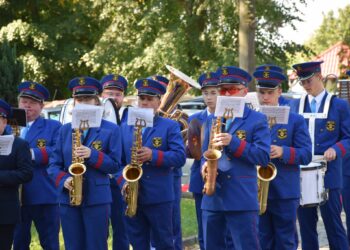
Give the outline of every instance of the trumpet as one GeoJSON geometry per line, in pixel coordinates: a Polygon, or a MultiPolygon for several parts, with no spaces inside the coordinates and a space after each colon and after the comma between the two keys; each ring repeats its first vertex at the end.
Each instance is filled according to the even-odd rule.
{"type": "Polygon", "coordinates": [[[139,180],[143,174],[142,166],[142,162],[137,160],[137,151],[142,148],[142,128],[146,126],[146,121],[143,119],[136,118],[134,129],[134,139],[133,146],[131,150],[131,163],[123,169],[123,177],[127,182],[128,184],[124,194],[127,205],[125,214],[129,217],[133,217],[136,213],[137,209],[138,191],[139,187],[139,180]]]}

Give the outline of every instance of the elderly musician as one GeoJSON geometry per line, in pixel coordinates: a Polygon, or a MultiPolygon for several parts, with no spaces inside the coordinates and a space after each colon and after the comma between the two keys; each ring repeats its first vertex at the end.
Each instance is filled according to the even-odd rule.
{"type": "MultiPolygon", "coordinates": [[[[218,160],[218,168],[216,178],[215,192],[210,195],[204,193],[202,201],[202,210],[203,230],[205,249],[210,250],[225,249],[226,245],[225,240],[227,231],[229,230],[235,249],[260,249],[260,244],[258,238],[258,201],[257,172],[256,165],[266,166],[269,162],[270,144],[270,133],[268,126],[266,117],[262,114],[252,110],[245,106],[242,118],[237,117],[226,119],[224,130],[220,124],[215,126],[220,127],[221,131],[216,131],[211,137],[211,123],[221,119],[217,118],[207,120],[203,150],[207,150],[207,148],[218,147],[222,148],[221,156],[218,160]],[[211,141],[208,139],[212,137],[211,141]]],[[[220,95],[225,96],[231,96],[244,97],[248,91],[248,85],[252,78],[247,72],[237,67],[230,66],[218,68],[219,79],[220,95]]],[[[205,162],[202,167],[205,171],[209,162],[205,162]]]]}
{"type": "MultiPolygon", "coordinates": [[[[275,178],[270,181],[268,193],[267,207],[265,212],[260,216],[259,225],[260,241],[262,249],[277,249],[281,250],[294,249],[298,247],[294,239],[296,232],[297,207],[299,207],[300,187],[300,170],[299,165],[307,165],[311,160],[311,141],[305,120],[302,116],[294,113],[289,113],[288,124],[274,124],[270,121],[271,146],[270,155],[271,161],[277,169],[277,174],[275,178]]],[[[271,70],[256,70],[253,74],[257,82],[257,94],[260,105],[279,107],[279,98],[282,92],[281,85],[282,81],[286,80],[285,76],[279,72],[271,70]]],[[[270,116],[271,121],[275,118],[270,116]]]]}
{"type": "MultiPolygon", "coordinates": [[[[301,84],[308,94],[297,100],[291,104],[294,110],[305,117],[308,125],[312,143],[313,163],[320,159],[326,163],[327,172],[325,172],[324,185],[328,193],[328,200],[319,206],[325,227],[330,248],[333,249],[347,249],[349,248],[344,227],[343,227],[340,215],[342,208],[341,194],[342,184],[342,159],[346,153],[350,150],[350,111],[348,103],[332,95],[325,90],[323,83],[321,71],[321,61],[307,62],[293,65],[301,84]]],[[[298,212],[298,218],[303,249],[312,250],[319,249],[317,229],[316,228],[318,219],[317,206],[312,207],[299,207],[298,212]]]]}
{"type": "Polygon", "coordinates": [[[196,113],[190,116],[188,120],[190,124],[189,138],[187,150],[188,158],[195,158],[191,168],[189,190],[193,195],[195,202],[196,214],[198,229],[198,239],[199,245],[201,250],[204,250],[203,232],[202,221],[202,213],[201,206],[203,194],[203,180],[200,169],[201,165],[201,154],[198,154],[198,146],[201,153],[201,136],[202,124],[206,121],[208,116],[214,114],[216,105],[216,99],[219,94],[219,90],[217,86],[219,82],[219,77],[216,72],[207,72],[200,75],[198,81],[201,86],[201,90],[204,101],[207,107],[205,110],[196,113]],[[191,129],[197,130],[197,134],[191,135],[191,129]]]}
{"type": "MultiPolygon", "coordinates": [[[[138,91],[138,107],[143,108],[149,108],[153,109],[155,114],[153,123],[153,127],[144,128],[142,134],[142,144],[140,149],[136,151],[137,162],[140,162],[143,173],[139,180],[139,184],[137,204],[137,209],[135,214],[127,218],[128,223],[129,239],[134,250],[145,249],[149,249],[151,245],[151,233],[152,235],[152,245],[157,249],[174,249],[172,221],[174,194],[174,173],[173,168],[179,168],[183,166],[186,160],[184,147],[178,123],[169,119],[161,117],[157,113],[160,103],[161,96],[165,93],[165,87],[157,81],[152,79],[140,79],[136,81],[135,86],[138,91]]],[[[121,128],[122,134],[122,142],[123,148],[122,165],[126,166],[136,156],[132,154],[134,131],[134,126],[130,126],[123,124],[121,128]]],[[[129,184],[120,173],[118,181],[128,196],[129,184]]]]}
{"type": "MultiPolygon", "coordinates": [[[[94,250],[107,250],[108,222],[110,207],[112,200],[109,174],[113,174],[117,172],[120,166],[121,149],[120,140],[120,131],[117,125],[102,119],[100,127],[89,127],[81,121],[81,127],[72,129],[72,123],[68,123],[62,126],[58,134],[58,138],[53,155],[50,159],[50,163],[48,171],[59,191],[60,213],[63,235],[65,243],[65,249],[94,250]]],[[[69,89],[73,92],[74,105],[80,104],[89,105],[100,105],[100,101],[98,95],[101,90],[101,86],[98,80],[90,77],[79,77],[72,79],[69,83],[69,89]]]]}
{"type": "Polygon", "coordinates": [[[100,82],[102,86],[102,90],[101,97],[104,98],[111,98],[114,102],[117,108],[117,114],[118,126],[122,123],[126,122],[127,116],[127,108],[124,109],[121,118],[119,112],[122,107],[127,88],[128,83],[127,81],[123,76],[115,74],[110,74],[103,77],[100,82]]]}
{"type": "Polygon", "coordinates": [[[38,233],[42,249],[59,250],[59,236],[60,222],[59,217],[58,194],[53,181],[47,174],[46,170],[49,162],[49,158],[53,151],[53,148],[57,140],[58,131],[61,125],[58,121],[42,118],[41,113],[44,106],[44,101],[49,98],[49,92],[47,88],[36,82],[27,81],[22,83],[18,87],[19,92],[18,101],[18,107],[26,110],[27,126],[22,128],[20,136],[28,142],[31,149],[32,159],[34,163],[33,178],[30,182],[22,185],[22,205],[21,209],[22,215],[22,221],[16,226],[14,240],[14,250],[28,250],[31,242],[31,227],[33,222],[38,233]]]}
{"type": "MultiPolygon", "coordinates": [[[[15,137],[13,142],[11,151],[9,155],[4,154],[0,154],[0,249],[5,250],[10,250],[12,247],[13,240],[16,223],[20,223],[21,213],[20,208],[19,185],[30,181],[33,175],[32,171],[33,165],[29,145],[24,139],[15,137]]],[[[0,100],[0,137],[2,136],[9,135],[8,131],[11,130],[6,128],[9,117],[11,117],[11,108],[8,103],[1,99],[0,100]]]]}
{"type": "MultiPolygon", "coordinates": [[[[126,225],[127,225],[124,213],[125,209],[125,203],[124,203],[120,188],[115,178],[110,178],[111,184],[112,200],[110,218],[112,226],[113,232],[113,250],[129,250],[129,242],[126,225]]],[[[123,76],[115,74],[111,74],[104,76],[101,80],[102,89],[101,98],[111,98],[114,102],[117,108],[117,114],[118,126],[122,123],[126,122],[127,116],[127,107],[123,112],[122,117],[119,116],[119,111],[122,106],[128,82],[123,76]]]]}

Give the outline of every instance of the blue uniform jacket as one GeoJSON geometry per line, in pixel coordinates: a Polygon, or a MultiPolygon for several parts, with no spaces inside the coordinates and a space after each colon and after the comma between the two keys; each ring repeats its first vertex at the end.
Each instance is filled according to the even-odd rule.
{"type": "MultiPolygon", "coordinates": [[[[201,161],[199,160],[194,160],[194,161],[191,168],[190,179],[189,191],[195,193],[200,193],[201,195],[203,188],[204,184],[203,179],[201,173],[201,161]]],[[[206,122],[208,116],[208,112],[207,109],[204,110],[196,113],[190,116],[188,120],[189,124],[193,119],[196,119],[202,124],[206,122]]]]}
{"type": "Polygon", "coordinates": [[[294,113],[290,113],[289,116],[288,124],[277,124],[272,127],[270,131],[271,133],[271,144],[283,147],[283,154],[282,158],[270,160],[275,164],[277,170],[277,174],[274,180],[270,182],[268,199],[283,199],[300,198],[300,169],[299,165],[306,165],[311,161],[312,157],[311,141],[305,119],[300,115],[294,113]]]}
{"type": "MultiPolygon", "coordinates": [[[[334,96],[331,101],[327,119],[316,119],[315,126],[315,138],[314,155],[323,155],[326,150],[331,147],[336,151],[337,155],[336,159],[327,163],[327,169],[325,177],[325,187],[331,189],[338,188],[342,188],[342,159],[350,149],[350,111],[349,104],[345,101],[334,96]]],[[[291,104],[291,111],[298,113],[300,100],[294,100],[291,104]]],[[[308,98],[306,98],[305,103],[304,112],[311,112],[308,98]]],[[[320,107],[318,111],[319,113],[323,112],[324,104],[328,94],[327,92],[323,99],[320,107]]],[[[309,119],[306,119],[308,125],[309,119]]]]}
{"type": "MultiPolygon", "coordinates": [[[[270,143],[270,133],[267,122],[266,116],[262,114],[245,107],[244,113],[242,118],[235,118],[227,132],[232,134],[232,139],[229,145],[224,148],[222,157],[219,160],[218,164],[227,164],[230,169],[224,172],[218,169],[218,175],[216,179],[216,192],[211,196],[204,195],[202,202],[202,209],[216,211],[231,211],[254,210],[258,210],[258,202],[257,197],[258,193],[256,164],[265,166],[269,163],[270,143]]],[[[209,135],[211,126],[209,123],[205,129],[205,137],[202,149],[204,150],[208,148],[209,135]]],[[[212,122],[209,118],[207,122],[212,122]]]]}
{"type": "MultiPolygon", "coordinates": [[[[173,168],[180,168],[184,165],[186,158],[183,141],[178,123],[169,119],[158,116],[155,116],[153,126],[154,127],[145,129],[142,138],[142,145],[151,149],[152,149],[152,161],[145,162],[142,166],[143,174],[139,182],[139,187],[138,204],[154,204],[163,202],[174,201],[173,174],[173,168]]],[[[125,166],[131,162],[131,151],[133,140],[134,126],[128,126],[127,124],[123,124],[121,128],[122,134],[123,151],[122,162],[123,166],[125,166]]],[[[122,169],[117,176],[119,185],[123,185],[125,182],[122,175],[122,169]]]]}
{"type": "MultiPolygon", "coordinates": [[[[32,164],[31,157],[29,147],[27,142],[20,138],[15,138],[13,144],[11,153],[7,156],[3,155],[0,155],[0,224],[14,224],[20,222],[20,207],[18,189],[19,185],[26,182],[30,181],[32,178],[33,162],[32,164]]],[[[10,129],[6,129],[6,135],[10,129]]]]}
{"type": "MultiPolygon", "coordinates": [[[[99,204],[110,203],[112,200],[111,195],[109,175],[117,172],[120,167],[121,149],[120,129],[117,125],[107,121],[102,120],[100,128],[90,128],[86,137],[83,141],[83,145],[87,146],[91,148],[91,155],[89,159],[85,159],[85,164],[87,169],[84,175],[83,188],[83,201],[82,206],[89,206],[99,204]]],[[[48,173],[54,181],[55,185],[59,190],[60,198],[60,203],[69,204],[69,191],[63,187],[64,182],[70,175],[68,169],[72,161],[72,133],[71,122],[61,127],[58,137],[58,141],[53,154],[50,158],[48,173]]]]}
{"type": "Polygon", "coordinates": [[[342,165],[343,167],[342,172],[343,170],[343,176],[350,176],[350,152],[348,152],[344,157],[342,161],[342,165]]]}
{"type": "Polygon", "coordinates": [[[34,121],[26,135],[25,140],[28,142],[34,153],[35,157],[32,181],[23,185],[22,204],[26,205],[49,204],[58,204],[58,194],[52,179],[48,175],[46,170],[48,166],[49,158],[53,151],[54,146],[57,140],[58,132],[61,125],[58,121],[46,119],[39,117],[34,121]]]}

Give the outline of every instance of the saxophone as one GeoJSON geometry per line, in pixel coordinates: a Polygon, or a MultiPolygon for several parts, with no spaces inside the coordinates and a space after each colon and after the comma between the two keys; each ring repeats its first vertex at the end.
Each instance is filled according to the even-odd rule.
{"type": "MultiPolygon", "coordinates": [[[[215,192],[216,181],[218,165],[218,159],[220,159],[222,155],[221,151],[223,151],[223,146],[213,146],[213,138],[218,134],[222,133],[222,126],[223,124],[221,120],[222,116],[219,116],[213,120],[210,133],[210,138],[209,143],[208,150],[203,153],[203,157],[207,160],[207,166],[202,169],[202,174],[204,181],[204,187],[202,192],[207,195],[213,195],[215,192]]],[[[233,118],[233,108],[225,108],[223,116],[226,120],[233,118]]]]}
{"type": "Polygon", "coordinates": [[[223,147],[214,147],[213,144],[213,139],[215,135],[221,133],[221,125],[222,127],[221,117],[216,117],[218,118],[214,119],[211,127],[209,144],[208,149],[203,153],[203,157],[207,160],[207,165],[202,170],[202,174],[204,182],[204,184],[203,193],[210,196],[214,194],[215,192],[216,181],[218,164],[218,160],[222,155],[221,151],[223,147]]]}
{"type": "Polygon", "coordinates": [[[127,182],[128,184],[124,194],[127,206],[125,213],[128,217],[132,217],[136,214],[137,208],[138,193],[139,185],[139,180],[142,176],[143,172],[142,167],[142,162],[137,161],[137,153],[142,147],[142,129],[146,124],[145,120],[143,119],[136,118],[134,129],[134,137],[133,146],[131,150],[131,163],[123,169],[123,177],[127,182]]]}
{"type": "MultiPolygon", "coordinates": [[[[258,188],[258,193],[259,211],[259,215],[261,215],[265,213],[267,208],[267,203],[269,187],[269,183],[276,177],[277,173],[277,169],[275,165],[271,162],[270,161],[266,167],[262,167],[259,165],[257,166],[258,188]]],[[[268,117],[268,122],[270,130],[276,123],[276,117],[268,117]]]]}
{"type": "Polygon", "coordinates": [[[76,128],[72,134],[72,164],[69,166],[68,171],[72,176],[73,177],[71,185],[72,185],[72,191],[71,189],[69,193],[70,199],[70,205],[73,206],[77,206],[81,205],[82,201],[83,181],[83,175],[86,171],[86,167],[84,164],[84,159],[81,157],[76,156],[75,153],[76,148],[81,146],[81,125],[80,128],[76,128]]]}

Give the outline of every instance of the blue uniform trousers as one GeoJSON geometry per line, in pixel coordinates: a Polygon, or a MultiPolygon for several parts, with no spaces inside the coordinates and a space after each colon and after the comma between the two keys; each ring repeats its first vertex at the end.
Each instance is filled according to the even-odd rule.
{"type": "Polygon", "coordinates": [[[16,225],[14,236],[14,250],[29,250],[31,239],[31,227],[33,221],[38,233],[41,247],[46,250],[59,250],[59,230],[60,226],[59,213],[59,208],[58,204],[41,204],[39,205],[25,205],[21,207],[21,215],[22,219],[20,223],[16,225]]]}
{"type": "Polygon", "coordinates": [[[113,202],[112,201],[111,208],[111,212],[110,216],[113,232],[113,250],[129,250],[129,242],[127,230],[127,224],[125,214],[125,204],[122,196],[121,191],[118,185],[111,185],[111,189],[113,202]]]}
{"type": "Polygon", "coordinates": [[[110,203],[83,207],[74,207],[63,204],[60,205],[60,212],[64,241],[66,250],[107,250],[108,223],[110,210],[110,203]]]}
{"type": "Polygon", "coordinates": [[[152,231],[152,245],[158,250],[174,250],[173,237],[172,215],[173,201],[155,204],[143,205],[138,204],[137,212],[135,216],[131,218],[127,218],[129,239],[132,246],[134,250],[149,250],[151,245],[150,239],[152,231]]]}
{"type": "Polygon", "coordinates": [[[346,215],[346,219],[347,235],[349,245],[350,247],[350,176],[343,176],[343,182],[342,197],[343,207],[346,215]]]}
{"type": "MultiPolygon", "coordinates": [[[[349,249],[348,244],[344,227],[343,227],[340,215],[342,209],[341,198],[341,189],[329,189],[329,199],[324,205],[320,206],[321,215],[325,226],[326,231],[330,249],[335,250],[340,250],[349,249]]],[[[300,231],[302,243],[302,248],[306,250],[319,250],[318,238],[318,234],[316,229],[318,218],[317,207],[306,208],[300,207],[298,209],[298,219],[300,227],[300,231]]]]}
{"type": "Polygon", "coordinates": [[[216,211],[202,210],[203,233],[205,248],[207,250],[226,250],[227,229],[230,232],[235,250],[260,250],[260,245],[258,235],[258,211],[216,211]]]}
{"type": "Polygon", "coordinates": [[[182,193],[181,186],[181,176],[174,176],[174,191],[173,212],[173,226],[174,244],[175,250],[182,250],[182,239],[181,220],[181,205],[180,207],[181,199],[181,191],[182,193]]]}
{"type": "Polygon", "coordinates": [[[275,199],[273,200],[268,200],[267,210],[264,214],[260,216],[259,224],[259,228],[261,249],[278,250],[293,250],[297,249],[298,245],[295,239],[295,234],[297,234],[296,225],[297,211],[299,204],[299,199],[275,199]]]}
{"type": "Polygon", "coordinates": [[[202,213],[201,206],[203,194],[199,193],[193,193],[193,195],[195,202],[196,215],[197,219],[198,229],[198,241],[200,248],[200,250],[204,250],[205,249],[204,246],[203,232],[202,219],[202,213]]]}

